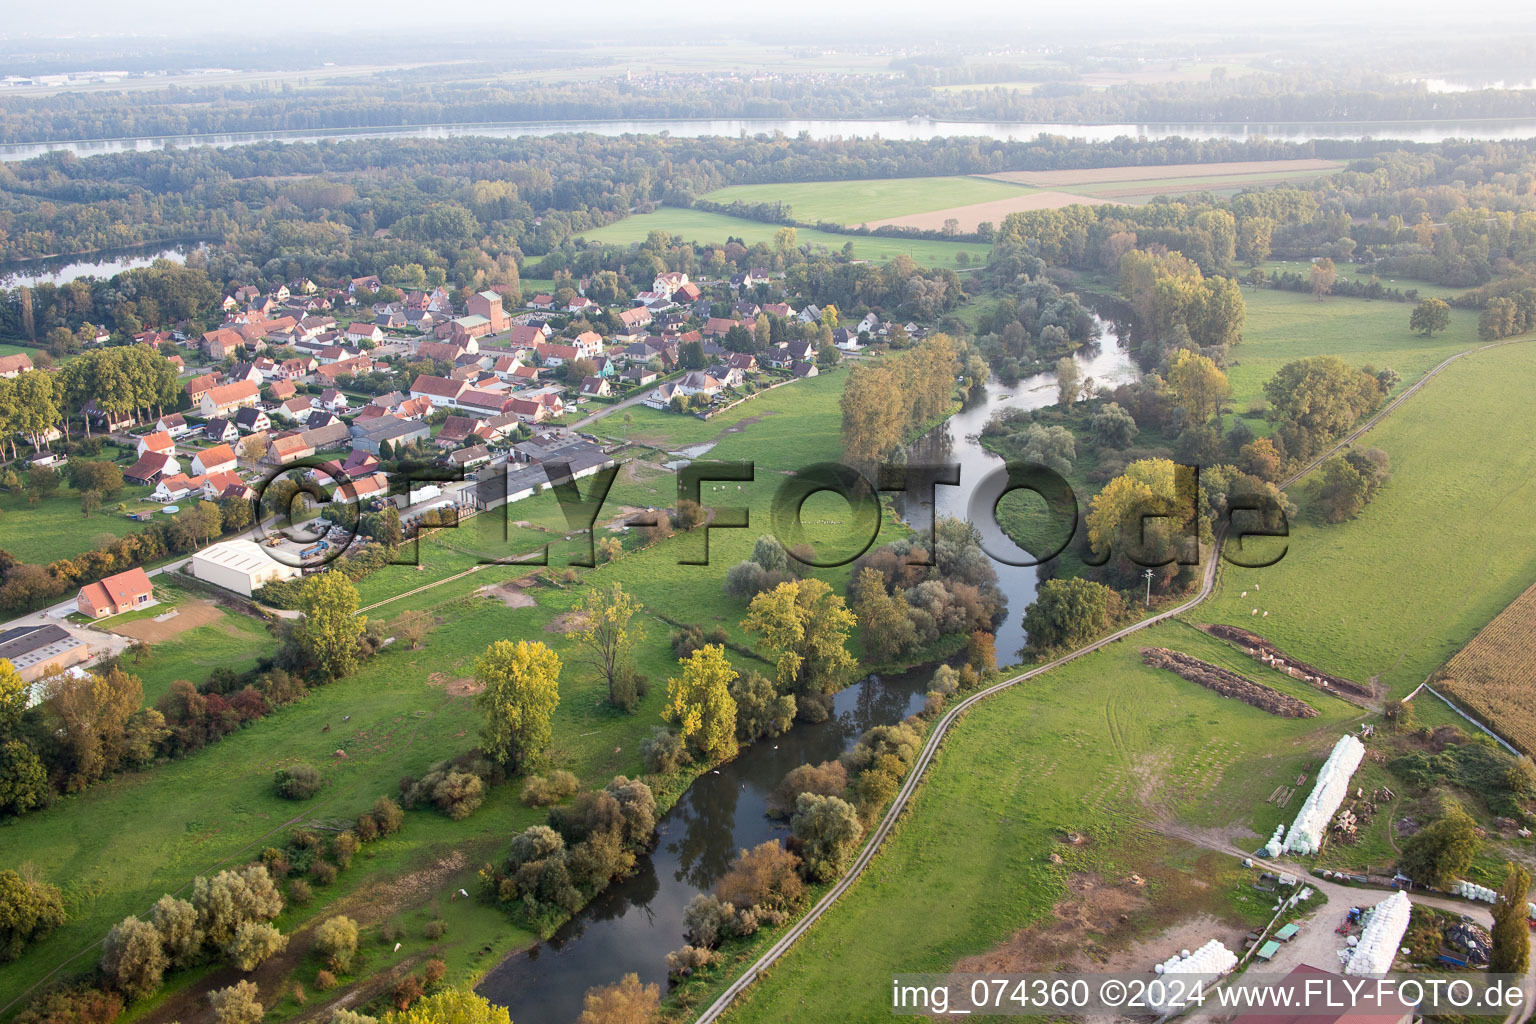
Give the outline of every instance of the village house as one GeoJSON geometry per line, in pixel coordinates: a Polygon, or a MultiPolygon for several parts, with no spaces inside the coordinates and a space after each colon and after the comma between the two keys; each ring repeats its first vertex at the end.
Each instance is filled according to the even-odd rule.
{"type": "Polygon", "coordinates": [[[12,379],[33,369],[33,364],[26,352],[12,355],[0,356],[0,378],[12,379]]]}
{"type": "Polygon", "coordinates": [[[225,385],[216,386],[204,394],[199,404],[200,413],[205,417],[228,414],[235,410],[256,404],[259,399],[259,389],[255,383],[248,381],[243,381],[225,385]]]}
{"type": "Polygon", "coordinates": [[[233,423],[239,432],[246,434],[270,430],[272,425],[269,417],[265,411],[255,406],[238,410],[233,417],[233,423]]]}
{"type": "Polygon", "coordinates": [[[457,450],[445,456],[444,461],[450,466],[461,469],[468,469],[487,464],[491,461],[491,451],[482,444],[457,450]]]}
{"type": "Polygon", "coordinates": [[[609,381],[603,377],[594,375],[585,377],[580,386],[579,392],[581,396],[591,398],[600,397],[605,398],[611,396],[612,390],[609,381]]]}
{"type": "Polygon", "coordinates": [[[297,386],[290,380],[277,380],[268,385],[267,392],[268,399],[273,402],[282,402],[294,397],[297,391],[297,386]]]}
{"type": "Polygon", "coordinates": [[[202,334],[200,350],[205,357],[212,361],[219,361],[230,357],[243,348],[245,340],[239,332],[229,328],[220,328],[202,334]]]}
{"type": "Polygon", "coordinates": [[[174,454],[175,442],[169,431],[156,431],[142,436],[138,439],[136,455],[141,456],[147,452],[166,454],[174,454]]]}
{"type": "Polygon", "coordinates": [[[134,465],[123,471],[124,479],[131,483],[143,486],[153,486],[166,474],[173,475],[180,472],[180,464],[173,456],[162,453],[146,453],[141,455],[134,465]]]}
{"type": "Polygon", "coordinates": [[[263,460],[273,465],[280,466],[314,454],[314,449],[305,439],[302,432],[293,431],[272,436],[263,460]]]}
{"type": "Polygon", "coordinates": [[[314,401],[315,407],[334,413],[343,413],[349,408],[349,399],[345,394],[335,388],[331,388],[323,391],[314,401]]]}
{"type": "Polygon", "coordinates": [[[195,473],[205,476],[213,472],[234,471],[237,467],[236,455],[228,444],[220,444],[196,453],[192,459],[192,468],[195,473]]]}
{"type": "Polygon", "coordinates": [[[205,422],[202,433],[206,439],[218,443],[232,443],[240,436],[232,418],[217,417],[205,422]]]}
{"type": "Polygon", "coordinates": [[[155,424],[155,430],[169,434],[173,438],[178,438],[186,435],[191,432],[191,428],[187,422],[185,416],[179,413],[162,416],[155,424]]]}
{"type": "Polygon", "coordinates": [[[384,340],[384,333],[381,327],[375,323],[369,323],[353,322],[348,328],[345,335],[348,342],[355,344],[367,342],[376,344],[384,340]]]}
{"type": "Polygon", "coordinates": [[[455,406],[466,388],[466,383],[423,374],[416,377],[411,386],[411,397],[416,398],[427,398],[435,407],[446,408],[455,406]]]}
{"type": "Polygon", "coordinates": [[[82,587],[77,596],[77,608],[80,613],[92,619],[118,614],[150,604],[153,600],[153,588],[150,579],[142,568],[136,567],[82,587]]]}
{"type": "Polygon", "coordinates": [[[482,418],[452,415],[446,418],[433,442],[439,447],[452,448],[468,443],[473,436],[488,439],[493,435],[482,418]]]}
{"type": "Polygon", "coordinates": [[[155,502],[166,503],[183,500],[195,491],[200,491],[206,478],[202,476],[192,477],[183,473],[170,476],[164,476],[158,483],[151,497],[155,502]]]}

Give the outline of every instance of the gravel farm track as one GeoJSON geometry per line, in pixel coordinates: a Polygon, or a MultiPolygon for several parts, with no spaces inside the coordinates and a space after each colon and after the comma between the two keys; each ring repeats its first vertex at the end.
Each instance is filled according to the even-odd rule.
{"type": "MultiPolygon", "coordinates": [[[[923,776],[951,727],[973,706],[990,697],[1143,630],[1196,608],[1212,595],[1217,580],[1221,546],[1225,536],[1224,528],[1215,535],[1202,576],[1200,591],[1189,600],[1116,631],[1060,657],[982,689],[952,707],[933,727],[911,771],[886,813],[846,872],[801,919],[772,945],[696,1018],[696,1024],[712,1024],[720,1019],[736,999],[783,956],[852,887],[872,861],[921,784],[923,776]]],[[[1492,349],[1536,339],[1520,338],[1488,343],[1450,356],[1325,451],[1282,481],[1279,486],[1288,489],[1331,457],[1367,433],[1445,369],[1462,358],[1492,349]]],[[[1511,1014],[1506,1024],[1517,1024],[1530,1016],[1530,1000],[1511,1014]]],[[[1532,976],[1527,978],[1527,996],[1532,994],[1532,976]]]]}

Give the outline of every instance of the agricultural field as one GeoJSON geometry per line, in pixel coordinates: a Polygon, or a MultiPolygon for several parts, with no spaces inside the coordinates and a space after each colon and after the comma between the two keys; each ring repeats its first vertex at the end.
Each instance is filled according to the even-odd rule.
{"type": "MultiPolygon", "coordinates": [[[[734,236],[748,245],[771,242],[780,225],[726,216],[698,210],[665,207],[652,213],[634,215],[585,233],[586,240],[621,245],[642,242],[652,230],[664,230],[692,241],[721,243],[734,236]]],[[[846,235],[801,228],[796,230],[798,243],[824,246],[836,252],[851,244],[855,258],[885,262],[899,255],[909,255],[921,266],[955,268],[962,265],[958,258],[963,252],[968,263],[985,263],[991,247],[984,243],[953,242],[846,235]]]]}
{"type": "Polygon", "coordinates": [[[779,202],[790,204],[793,219],[810,223],[829,222],[854,226],[867,222],[871,224],[894,217],[998,200],[1006,200],[1034,192],[1035,189],[974,176],[946,176],[732,186],[706,194],[703,198],[720,204],[740,201],[748,203],[779,202]]]}
{"type": "Polygon", "coordinates": [[[1434,676],[1434,685],[1526,753],[1536,750],[1536,711],[1532,701],[1533,654],[1532,633],[1536,626],[1536,585],[1525,591],[1486,626],[1434,676]]]}
{"type": "Polygon", "coordinates": [[[1155,196],[1197,191],[1233,193],[1243,188],[1274,186],[1292,182],[1303,182],[1342,169],[1344,162],[1317,158],[1153,166],[1113,167],[1043,171],[1010,171],[987,175],[990,179],[1073,193],[1098,202],[1143,202],[1155,196]]]}
{"type": "Polygon", "coordinates": [[[733,1023],[806,1020],[821,992],[838,991],[843,1019],[873,1019],[889,1010],[889,976],[894,972],[940,972],[984,962],[987,970],[1054,970],[1060,960],[1076,961],[1081,969],[1137,969],[1170,951],[1151,941],[1166,929],[1194,919],[1211,934],[1242,933],[1271,910],[1229,858],[1205,857],[1195,848],[1160,837],[1149,825],[1176,819],[1238,842],[1251,841],[1294,812],[1265,802],[1271,791],[1315,763],[1360,712],[1255,664],[1239,652],[1178,622],[1155,628],[979,704],[946,740],[912,806],[864,877],[725,1018],[733,1023]],[[1144,646],[1171,646],[1299,696],[1323,712],[1316,720],[1282,720],[1140,663],[1144,646]],[[964,836],[965,855],[957,855],[957,836],[964,836]],[[1126,881],[1135,872],[1146,885],[1126,881]]]}
{"type": "Polygon", "coordinates": [[[1452,365],[1362,439],[1361,445],[1381,448],[1390,455],[1392,478],[1355,520],[1324,525],[1307,501],[1309,479],[1290,489],[1302,512],[1291,524],[1285,558],[1262,571],[1225,567],[1213,598],[1188,615],[1192,620],[1230,623],[1257,631],[1288,653],[1348,679],[1378,682],[1389,696],[1401,697],[1420,683],[1536,579],[1536,523],[1520,512],[1536,499],[1536,450],[1509,441],[1536,380],[1536,346],[1519,342],[1469,355],[1452,365]],[[1468,458],[1468,452],[1498,452],[1496,457],[1468,458]]]}

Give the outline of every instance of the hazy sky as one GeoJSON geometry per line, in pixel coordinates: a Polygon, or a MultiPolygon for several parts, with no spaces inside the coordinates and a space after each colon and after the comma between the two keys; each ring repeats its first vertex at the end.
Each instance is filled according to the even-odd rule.
{"type": "Polygon", "coordinates": [[[1219,32],[1272,28],[1323,27],[1377,17],[1395,29],[1441,24],[1464,25],[1470,31],[1485,31],[1489,20],[1522,22],[1536,32],[1536,17],[1528,0],[1466,0],[1450,6],[1441,0],[1361,0],[1344,5],[1259,5],[1220,0],[1177,0],[1160,4],[1113,0],[1068,5],[1011,0],[974,0],[947,6],[921,0],[782,0],[770,4],[684,3],[649,6],[628,0],[584,0],[563,6],[515,0],[460,0],[446,5],[415,0],[266,0],[252,5],[209,3],[205,0],[58,0],[46,3],[6,0],[0,36],[249,33],[280,46],[285,33],[369,35],[392,27],[477,25],[499,34],[527,31],[529,45],[551,32],[589,39],[595,32],[610,37],[639,25],[666,26],[683,35],[734,22],[784,35],[803,27],[806,43],[818,40],[813,28],[833,28],[855,35],[897,27],[924,28],[930,33],[975,32],[979,41],[997,30],[1064,24],[1113,35],[1175,22],[1219,32]]]}

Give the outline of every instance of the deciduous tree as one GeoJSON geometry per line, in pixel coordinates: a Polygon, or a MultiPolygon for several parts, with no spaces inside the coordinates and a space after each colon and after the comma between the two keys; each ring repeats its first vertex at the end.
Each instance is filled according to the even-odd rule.
{"type": "Polygon", "coordinates": [[[666,720],[678,724],[682,738],[691,743],[709,760],[723,760],[736,752],[736,702],[728,690],[737,675],[722,646],[709,644],[678,661],[682,668],[680,675],[668,679],[667,704],[662,715],[666,720]]]}
{"type": "Polygon", "coordinates": [[[481,732],[483,751],[499,762],[516,769],[544,751],[552,737],[551,717],[559,702],[558,680],[562,665],[559,657],[542,642],[500,640],[492,644],[476,663],[476,678],[483,688],[476,701],[484,716],[481,732]]]}

